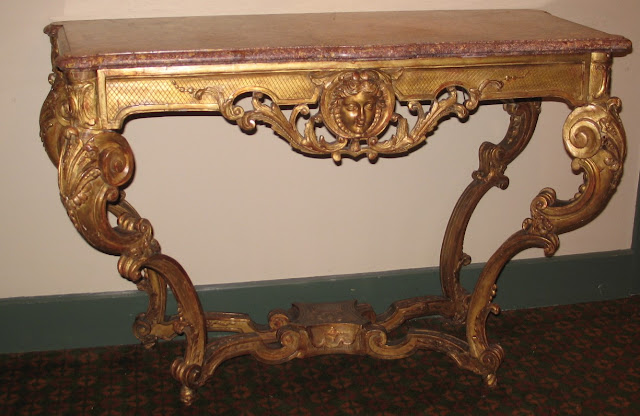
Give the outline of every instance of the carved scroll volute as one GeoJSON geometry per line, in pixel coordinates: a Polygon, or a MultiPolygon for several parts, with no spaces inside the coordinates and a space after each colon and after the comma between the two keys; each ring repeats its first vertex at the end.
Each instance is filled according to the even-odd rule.
{"type": "Polygon", "coordinates": [[[573,158],[571,167],[576,172],[583,172],[584,182],[574,197],[568,201],[557,201],[554,189],[545,188],[531,204],[532,217],[524,222],[523,229],[539,235],[551,232],[559,234],[581,227],[596,217],[604,208],[615,191],[622,175],[624,161],[626,154],[626,137],[623,126],[618,114],[621,104],[619,99],[613,98],[606,101],[594,103],[575,109],[568,117],[563,128],[563,139],[566,150],[573,158]]]}
{"type": "Polygon", "coordinates": [[[554,190],[550,188],[543,189],[531,205],[532,218],[524,221],[523,228],[534,234],[543,235],[548,233],[559,234],[581,227],[595,218],[604,208],[615,191],[621,179],[626,151],[626,135],[619,114],[621,102],[617,97],[609,98],[611,56],[604,53],[593,53],[590,67],[589,94],[590,103],[575,109],[567,118],[563,127],[563,141],[566,150],[572,158],[572,170],[577,173],[582,172],[585,180],[574,197],[567,201],[558,201],[554,190]]]}
{"type": "Polygon", "coordinates": [[[121,189],[130,181],[134,168],[133,154],[126,140],[118,133],[100,128],[97,110],[96,73],[92,71],[63,73],[55,68],[49,79],[52,86],[40,113],[40,135],[47,154],[57,168],[61,199],[74,226],[87,242],[100,251],[120,255],[119,269],[122,275],[132,280],[138,280],[143,260],[159,250],[158,243],[154,240],[151,226],[123,201],[121,189]],[[108,211],[117,212],[118,225],[114,227],[109,220],[108,211]]]}
{"type": "Polygon", "coordinates": [[[84,141],[77,129],[67,129],[66,142],[62,150],[59,172],[59,183],[61,199],[73,224],[89,243],[102,251],[112,254],[119,254],[119,245],[105,240],[104,235],[110,234],[110,228],[107,216],[107,204],[116,203],[120,198],[119,186],[130,178],[132,168],[131,153],[129,148],[120,141],[115,133],[111,134],[105,133],[93,136],[91,132],[84,132],[84,141]],[[113,162],[109,159],[121,159],[113,162]]]}
{"type": "Polygon", "coordinates": [[[139,270],[145,258],[159,251],[159,245],[153,238],[151,225],[131,210],[124,209],[118,218],[118,225],[113,228],[108,217],[109,206],[121,203],[121,188],[130,181],[134,168],[133,154],[127,142],[120,134],[109,131],[95,131],[66,128],[65,144],[62,150],[59,171],[59,183],[61,199],[73,224],[86,241],[95,248],[106,253],[122,255],[118,266],[122,275],[132,280],[139,279],[139,270]]]}

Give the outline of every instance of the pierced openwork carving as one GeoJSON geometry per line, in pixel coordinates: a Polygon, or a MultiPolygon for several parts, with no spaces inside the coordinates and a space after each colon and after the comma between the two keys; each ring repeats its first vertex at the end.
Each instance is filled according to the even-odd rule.
{"type": "Polygon", "coordinates": [[[478,105],[486,88],[501,89],[504,82],[495,80],[485,80],[476,87],[466,89],[455,84],[445,86],[431,103],[428,112],[420,101],[408,101],[407,106],[417,115],[413,127],[409,129],[409,120],[395,112],[395,98],[393,86],[393,76],[378,70],[342,71],[336,74],[316,76],[312,79],[322,88],[319,111],[312,115],[308,104],[294,106],[288,119],[276,102],[269,105],[264,103],[265,93],[255,91],[252,96],[252,110],[248,111],[234,103],[237,96],[219,97],[221,114],[228,119],[236,121],[242,130],[254,130],[258,121],[267,124],[279,135],[285,139],[296,149],[306,154],[329,155],[338,163],[344,155],[356,158],[366,154],[370,160],[375,160],[379,154],[391,155],[405,153],[422,143],[442,119],[449,116],[464,118],[478,105]],[[335,137],[335,141],[328,141],[322,136],[316,135],[316,126],[323,124],[335,137]],[[391,124],[396,124],[396,131],[389,139],[380,140],[380,136],[391,124]],[[300,133],[297,127],[299,116],[309,116],[304,126],[304,134],[300,133]]]}

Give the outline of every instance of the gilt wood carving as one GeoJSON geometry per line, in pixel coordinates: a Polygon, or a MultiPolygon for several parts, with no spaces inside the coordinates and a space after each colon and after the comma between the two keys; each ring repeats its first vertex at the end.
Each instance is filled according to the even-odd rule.
{"type": "Polygon", "coordinates": [[[444,352],[460,366],[481,375],[488,386],[495,386],[504,351],[487,339],[485,325],[488,315],[500,311],[493,301],[499,272],[514,255],[528,248],[541,248],[549,257],[558,249],[559,235],[585,225],[603,210],[621,179],[626,149],[618,99],[608,96],[612,55],[630,51],[630,41],[580,26],[537,11],[504,11],[430,12],[152,19],[56,23],[46,28],[52,43],[52,86],[40,116],[41,137],[51,161],[57,166],[61,199],[76,230],[96,249],[119,257],[118,272],[149,295],[149,308],[135,319],[134,333],[147,346],[182,335],[186,338],[185,354],[174,361],[171,372],[182,386],[181,399],[188,404],[194,400],[196,389],[213,376],[220,362],[243,354],[273,364],[316,355],[342,353],[393,359],[405,358],[421,348],[444,352]],[[130,114],[182,110],[209,111],[221,115],[246,131],[267,125],[301,154],[331,157],[338,165],[343,157],[375,159],[387,155],[407,155],[423,143],[441,121],[449,117],[467,118],[481,103],[501,103],[511,119],[502,142],[481,144],[478,167],[453,209],[443,240],[440,262],[442,296],[419,296],[394,302],[385,313],[377,315],[370,306],[353,301],[328,304],[294,303],[290,309],[271,311],[267,325],[258,325],[246,314],[204,311],[187,273],[176,260],[162,253],[151,225],[126,200],[124,190],[131,181],[135,163],[131,146],[118,130],[130,114]],[[459,283],[460,271],[471,259],[462,249],[467,226],[478,203],[491,188],[507,188],[509,181],[504,172],[532,138],[543,99],[564,100],[571,108],[561,135],[574,172],[583,174],[584,182],[569,200],[558,199],[554,190],[548,187],[533,198],[529,215],[487,262],[472,293],[467,293],[459,283]],[[463,339],[441,331],[413,330],[395,340],[389,334],[409,319],[441,315],[466,329],[463,339]],[[235,25],[258,24],[265,28],[262,39],[229,35],[235,25]],[[168,287],[177,300],[178,314],[168,317],[166,310],[168,287]],[[315,37],[290,37],[288,29],[300,26],[315,37]],[[236,333],[209,341],[208,332],[236,333]],[[407,106],[410,117],[399,115],[398,106],[407,106]],[[248,95],[251,104],[243,106],[238,99],[248,95]],[[519,33],[525,23],[531,27],[526,36],[519,33]],[[324,127],[331,137],[318,134],[318,127],[324,127]],[[109,214],[118,218],[115,227],[109,222],[109,214]],[[177,31],[185,34],[181,39],[168,35],[177,31]]]}

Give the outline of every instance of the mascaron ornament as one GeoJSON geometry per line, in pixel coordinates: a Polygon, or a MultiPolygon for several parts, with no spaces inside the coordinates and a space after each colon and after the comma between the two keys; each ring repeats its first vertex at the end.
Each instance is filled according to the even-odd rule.
{"type": "Polygon", "coordinates": [[[341,140],[350,140],[352,150],[356,150],[360,141],[376,138],[387,126],[394,112],[395,96],[388,76],[377,71],[367,70],[341,73],[328,83],[321,98],[321,112],[324,116],[324,122],[326,127],[341,140]]]}

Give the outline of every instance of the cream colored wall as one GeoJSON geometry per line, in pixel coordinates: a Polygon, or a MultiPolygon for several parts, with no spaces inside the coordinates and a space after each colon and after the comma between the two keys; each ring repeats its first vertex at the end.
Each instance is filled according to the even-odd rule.
{"type": "MultiPolygon", "coordinates": [[[[140,213],[151,220],[164,252],[179,259],[197,284],[205,284],[341,274],[432,266],[437,264],[440,241],[451,208],[477,165],[477,148],[481,141],[501,139],[508,119],[499,107],[483,107],[464,124],[452,119],[441,125],[425,147],[403,159],[381,159],[375,164],[347,160],[337,168],[330,159],[309,159],[291,151],[288,145],[262,126],[256,135],[247,136],[219,117],[168,117],[136,120],[127,124],[125,132],[137,155],[137,175],[127,194],[140,213]]],[[[117,275],[115,258],[94,251],[78,236],[66,216],[57,196],[55,169],[48,160],[37,137],[39,108],[48,91],[49,43],[41,28],[53,20],[116,17],[166,16],[208,14],[434,9],[446,6],[441,2],[361,0],[243,2],[120,0],[27,0],[0,4],[3,68],[3,89],[0,99],[1,128],[0,183],[3,203],[0,209],[0,298],[7,297],[128,290],[134,287],[117,275]]],[[[519,228],[532,197],[544,186],[554,186],[562,197],[571,197],[581,178],[572,174],[560,140],[560,127],[569,110],[561,103],[546,103],[532,144],[507,172],[512,181],[508,191],[492,191],[482,203],[470,227],[466,250],[477,261],[484,261],[504,238],[519,228]]],[[[638,53],[615,60],[613,92],[624,100],[623,116],[630,144],[624,180],[606,212],[591,225],[561,238],[560,255],[622,249],[630,247],[639,167],[637,138],[639,134],[638,75],[638,53]]],[[[555,14],[609,32],[625,35],[640,46],[636,0],[610,2],[577,0],[559,1],[532,0],[516,2],[519,8],[540,8],[555,14]]],[[[514,8],[514,1],[487,0],[459,1],[446,7],[469,8],[514,8]]],[[[524,256],[541,256],[540,251],[529,251],[524,256]]]]}

